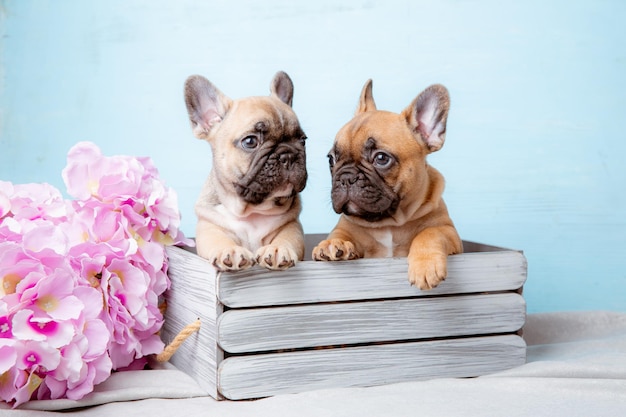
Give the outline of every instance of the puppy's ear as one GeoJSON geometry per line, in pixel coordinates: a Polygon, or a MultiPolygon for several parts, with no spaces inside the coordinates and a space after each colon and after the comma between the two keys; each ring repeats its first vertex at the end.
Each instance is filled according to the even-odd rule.
{"type": "Polygon", "coordinates": [[[374,101],[372,92],[373,82],[370,78],[365,84],[362,90],[358,106],[355,115],[365,112],[370,111],[376,111],[376,105],[374,101]]]}
{"type": "Polygon", "coordinates": [[[402,113],[413,131],[418,134],[431,153],[441,149],[445,140],[446,126],[450,102],[448,91],[443,85],[435,84],[427,88],[420,94],[415,99],[402,113]]]}
{"type": "Polygon", "coordinates": [[[227,112],[231,108],[232,100],[226,96],[208,80],[202,76],[198,75],[192,75],[186,80],[184,90],[185,101],[193,132],[196,137],[202,139],[207,139],[211,130],[217,123],[221,122],[227,112]]]}
{"type": "Polygon", "coordinates": [[[270,85],[270,90],[272,95],[276,97],[286,104],[292,107],[292,104],[294,89],[292,81],[288,75],[282,71],[278,71],[275,75],[270,85]]]}

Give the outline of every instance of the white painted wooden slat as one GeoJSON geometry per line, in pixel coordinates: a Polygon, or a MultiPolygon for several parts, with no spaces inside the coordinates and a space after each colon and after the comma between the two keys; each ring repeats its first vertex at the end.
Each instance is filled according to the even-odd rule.
{"type": "Polygon", "coordinates": [[[248,307],[338,301],[458,294],[492,291],[514,290],[520,288],[525,281],[527,270],[526,259],[522,253],[515,251],[501,251],[497,252],[477,252],[448,256],[448,278],[437,287],[429,291],[422,291],[410,285],[407,278],[408,266],[405,258],[383,258],[336,262],[326,262],[304,261],[287,270],[270,273],[258,267],[235,273],[222,273],[218,278],[218,297],[223,304],[232,307],[248,307]]]}
{"type": "Polygon", "coordinates": [[[526,306],[523,297],[515,292],[506,293],[360,302],[230,310],[221,315],[218,321],[218,343],[226,352],[237,353],[322,346],[474,335],[504,333],[511,333],[520,329],[525,321],[526,306]]]}
{"type": "Polygon", "coordinates": [[[213,397],[217,399],[217,367],[223,357],[223,352],[217,345],[217,332],[216,319],[222,309],[215,296],[215,269],[205,260],[182,249],[175,247],[168,247],[167,252],[170,261],[168,274],[171,281],[171,287],[165,294],[167,305],[164,324],[161,333],[162,340],[167,344],[186,326],[201,318],[201,329],[185,341],[170,360],[171,363],[191,376],[213,397]]]}
{"type": "Polygon", "coordinates": [[[426,342],[397,343],[385,345],[376,345],[337,349],[328,349],[257,355],[233,356],[224,360],[219,366],[219,390],[224,397],[236,400],[339,387],[368,386],[440,377],[469,377],[487,374],[522,365],[525,361],[525,344],[521,337],[513,335],[452,339],[426,342]]]}

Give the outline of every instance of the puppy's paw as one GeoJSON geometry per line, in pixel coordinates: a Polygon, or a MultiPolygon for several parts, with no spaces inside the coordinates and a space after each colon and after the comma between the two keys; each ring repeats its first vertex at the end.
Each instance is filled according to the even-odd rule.
{"type": "Polygon", "coordinates": [[[251,251],[241,246],[232,246],[217,250],[207,256],[207,258],[219,271],[236,271],[246,269],[254,265],[255,263],[255,259],[251,251]]]}
{"type": "Polygon", "coordinates": [[[413,285],[417,286],[420,290],[429,290],[436,287],[446,278],[447,272],[447,256],[443,254],[434,253],[436,254],[421,254],[417,256],[413,256],[408,259],[409,265],[408,271],[409,273],[409,282],[413,285]]]}
{"type": "Polygon", "coordinates": [[[296,252],[292,248],[272,245],[267,245],[258,249],[255,256],[256,262],[261,266],[271,270],[283,270],[288,268],[294,266],[298,259],[296,252]]]}
{"type": "Polygon", "coordinates": [[[349,241],[345,241],[340,239],[331,239],[329,240],[325,240],[321,242],[313,249],[312,256],[313,259],[319,261],[327,261],[350,260],[360,258],[353,243],[349,241]]]}

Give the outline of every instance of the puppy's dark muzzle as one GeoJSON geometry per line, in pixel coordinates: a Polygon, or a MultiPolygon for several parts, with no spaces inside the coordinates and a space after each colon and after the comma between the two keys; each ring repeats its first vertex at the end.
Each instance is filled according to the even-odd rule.
{"type": "Polygon", "coordinates": [[[306,169],[305,154],[304,150],[295,149],[294,147],[284,145],[277,147],[278,161],[282,167],[281,171],[282,171],[284,179],[284,184],[291,184],[296,192],[301,192],[305,187],[308,176],[306,169]]]}
{"type": "Polygon", "coordinates": [[[342,167],[335,172],[331,194],[333,209],[338,213],[360,217],[369,221],[377,221],[394,213],[399,201],[398,197],[388,185],[377,175],[364,169],[360,169],[355,164],[342,167]]]}
{"type": "Polygon", "coordinates": [[[286,144],[282,144],[272,149],[263,149],[258,151],[253,160],[249,171],[235,186],[240,196],[247,202],[253,204],[260,204],[276,190],[287,185],[292,185],[295,193],[301,192],[305,187],[307,179],[307,174],[305,162],[305,151],[286,144]]]}

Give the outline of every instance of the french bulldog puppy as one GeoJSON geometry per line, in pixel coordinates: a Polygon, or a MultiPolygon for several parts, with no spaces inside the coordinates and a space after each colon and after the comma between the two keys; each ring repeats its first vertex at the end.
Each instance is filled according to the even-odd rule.
{"type": "Polygon", "coordinates": [[[367,257],[408,257],[408,280],[424,291],[435,287],[447,276],[447,255],[462,252],[462,243],[443,201],[444,177],[426,161],[427,155],[440,149],[444,142],[450,101],[447,89],[441,85],[432,85],[419,94],[401,114],[377,110],[372,93],[372,81],[368,80],[362,90],[356,114],[337,134],[333,147],[328,155],[332,179],[331,197],[334,211],[341,214],[338,223],[326,239],[315,247],[312,254],[313,259],[326,261],[345,260],[367,257]]]}
{"type": "Polygon", "coordinates": [[[186,105],[194,136],[209,142],[212,150],[212,168],[195,206],[197,216],[196,243],[198,254],[207,259],[220,271],[234,271],[248,268],[255,264],[274,270],[286,269],[302,259],[304,254],[304,235],[299,219],[301,204],[299,193],[304,189],[307,178],[305,162],[305,135],[292,108],[293,84],[287,73],[277,72],[270,85],[270,96],[252,97],[234,100],[225,95],[207,79],[199,75],[190,76],[186,81],[184,91],[186,105]]]}

